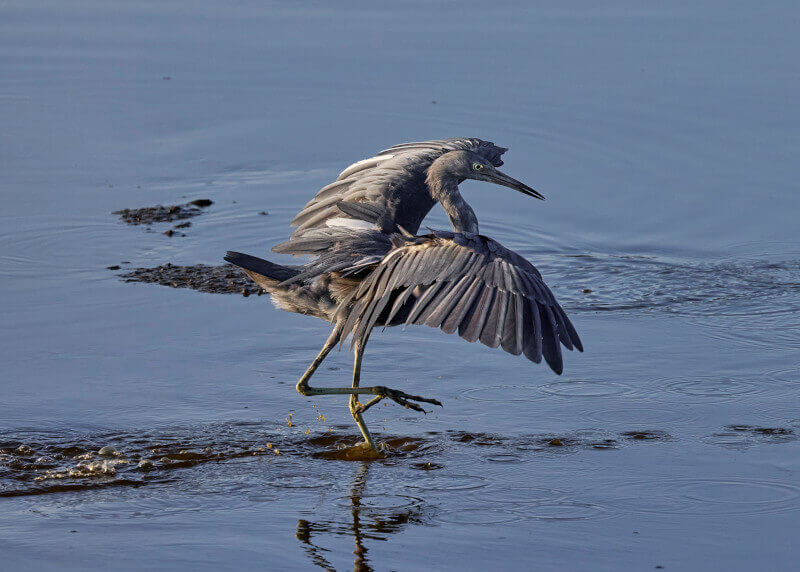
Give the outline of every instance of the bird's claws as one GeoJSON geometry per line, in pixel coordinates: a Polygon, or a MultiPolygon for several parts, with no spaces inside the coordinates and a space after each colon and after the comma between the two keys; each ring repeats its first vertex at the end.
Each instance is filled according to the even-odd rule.
{"type": "Polygon", "coordinates": [[[419,412],[426,413],[426,411],[419,405],[411,401],[418,401],[440,406],[443,407],[442,403],[435,399],[408,394],[404,392],[384,387],[379,387],[377,393],[379,397],[387,398],[408,409],[411,409],[419,412]]]}

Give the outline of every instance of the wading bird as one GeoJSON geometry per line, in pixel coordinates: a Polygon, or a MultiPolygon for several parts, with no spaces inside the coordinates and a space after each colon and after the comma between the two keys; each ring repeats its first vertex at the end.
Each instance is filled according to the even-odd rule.
{"type": "Polygon", "coordinates": [[[561,347],[583,349],[577,332],[533,264],[490,238],[479,235],[476,214],[459,194],[458,185],[466,179],[484,180],[509,187],[542,200],[540,193],[497,170],[504,149],[478,139],[452,139],[399,145],[349,167],[330,185],[322,189],[292,222],[299,227],[288,241],[273,248],[273,252],[313,256],[311,261],[300,267],[281,266],[249,255],[230,251],[224,259],[242,268],[246,274],[268,292],[275,306],[288,311],[318,317],[334,324],[333,331],[320,352],[295,386],[302,395],[350,395],[349,408],[369,448],[378,449],[363,419],[363,413],[385,398],[416,411],[424,411],[419,403],[442,404],[438,401],[382,386],[360,387],[360,370],[365,347],[374,326],[424,324],[496,348],[539,362],[543,359],[559,375],[563,369],[561,347]],[[352,387],[322,388],[309,386],[309,379],[335,345],[350,337],[355,354],[352,387]],[[438,201],[450,218],[454,230],[415,234],[425,216],[438,201]],[[358,395],[372,395],[366,403],[360,403],[358,395]]]}

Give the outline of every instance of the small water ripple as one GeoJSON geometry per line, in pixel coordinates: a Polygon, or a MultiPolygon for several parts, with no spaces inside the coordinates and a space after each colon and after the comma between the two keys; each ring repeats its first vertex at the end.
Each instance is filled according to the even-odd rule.
{"type": "Polygon", "coordinates": [[[733,477],[731,478],[697,478],[671,479],[659,481],[648,480],[634,481],[622,484],[620,489],[625,491],[626,495],[615,502],[617,508],[629,512],[664,514],[701,515],[748,515],[760,513],[773,513],[791,510],[800,510],[800,487],[788,483],[766,480],[733,477]]]}
{"type": "Polygon", "coordinates": [[[674,314],[693,316],[751,316],[753,311],[783,314],[790,313],[800,308],[800,258],[795,257],[779,260],[727,260],[707,262],[683,260],[678,261],[638,255],[612,254],[559,254],[529,257],[535,260],[539,259],[542,272],[556,285],[554,289],[562,304],[577,311],[663,310],[674,314]]]}
{"type": "Polygon", "coordinates": [[[770,386],[756,379],[752,379],[735,376],[721,375],[714,376],[696,376],[671,380],[665,379],[658,385],[671,392],[676,392],[700,402],[715,400],[726,400],[736,398],[745,395],[764,392],[772,390],[770,386]]]}

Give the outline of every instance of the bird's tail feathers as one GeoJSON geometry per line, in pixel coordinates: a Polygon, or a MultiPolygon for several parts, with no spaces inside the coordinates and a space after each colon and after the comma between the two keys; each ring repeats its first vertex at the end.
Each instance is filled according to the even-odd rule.
{"type": "Polygon", "coordinates": [[[279,265],[257,257],[242,253],[230,251],[225,254],[224,260],[243,269],[246,274],[267,292],[272,292],[277,289],[280,283],[290,279],[298,274],[299,270],[285,266],[279,265]]]}

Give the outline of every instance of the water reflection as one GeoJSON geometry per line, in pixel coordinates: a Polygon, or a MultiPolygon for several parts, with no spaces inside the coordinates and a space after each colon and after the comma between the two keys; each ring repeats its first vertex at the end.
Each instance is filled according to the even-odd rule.
{"type": "Polygon", "coordinates": [[[387,541],[389,536],[402,530],[409,524],[423,524],[423,500],[399,495],[371,495],[366,492],[371,463],[362,461],[356,469],[350,489],[350,493],[340,507],[349,512],[349,521],[345,516],[313,521],[298,519],[296,537],[301,543],[305,553],[314,565],[326,570],[335,571],[336,569],[324,553],[331,551],[319,544],[318,536],[324,542],[326,536],[352,536],[355,545],[354,554],[354,568],[356,572],[374,570],[373,566],[369,563],[367,541],[387,541]]]}

